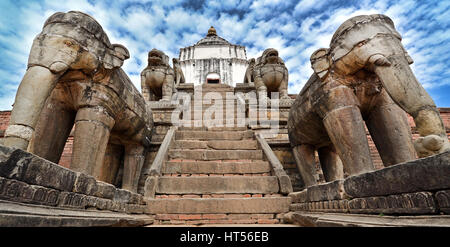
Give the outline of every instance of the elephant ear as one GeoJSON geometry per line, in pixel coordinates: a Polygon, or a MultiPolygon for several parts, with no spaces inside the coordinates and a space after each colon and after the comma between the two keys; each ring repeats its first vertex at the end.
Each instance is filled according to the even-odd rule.
{"type": "Polygon", "coordinates": [[[324,79],[327,75],[329,71],[330,67],[329,53],[329,49],[325,48],[320,48],[313,53],[310,58],[311,64],[314,71],[319,77],[320,79],[324,79]]]}
{"type": "Polygon", "coordinates": [[[104,65],[105,69],[109,69],[118,68],[122,66],[124,61],[130,57],[128,49],[124,46],[119,44],[112,44],[112,49],[108,49],[108,50],[105,55],[104,60],[104,65]]]}

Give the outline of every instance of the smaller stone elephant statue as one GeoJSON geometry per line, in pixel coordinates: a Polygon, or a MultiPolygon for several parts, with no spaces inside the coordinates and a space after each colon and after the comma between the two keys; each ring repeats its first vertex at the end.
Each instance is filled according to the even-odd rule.
{"type": "Polygon", "coordinates": [[[249,63],[246,70],[244,78],[243,83],[254,83],[253,73],[255,64],[255,60],[256,59],[252,58],[248,60],[248,64],[249,63]]]}
{"type": "Polygon", "coordinates": [[[120,144],[124,148],[122,188],[136,192],[141,169],[143,165],[145,148],[149,146],[153,124],[151,112],[141,95],[121,67],[125,59],[129,58],[128,50],[124,46],[117,44],[111,44],[100,24],[92,17],[82,12],[72,11],[66,13],[58,12],[49,17],[45,23],[42,32],[35,38],[29,55],[28,68],[19,86],[12,111],[9,127],[6,131],[4,142],[6,146],[25,149],[57,164],[73,126],[75,126],[72,157],[70,169],[91,175],[100,180],[112,183],[117,171],[109,170],[109,164],[104,163],[105,151],[110,143],[120,144]]]}
{"type": "MultiPolygon", "coordinates": [[[[169,57],[165,53],[161,51],[156,49],[152,49],[148,54],[148,65],[141,73],[141,83],[142,93],[145,100],[150,101],[156,101],[160,100],[165,101],[170,101],[175,90],[175,74],[174,69],[171,68],[169,64],[169,57]]],[[[181,76],[179,79],[181,80],[181,76]]]]}
{"type": "Polygon", "coordinates": [[[288,95],[288,71],[282,59],[278,55],[278,50],[271,48],[267,48],[263,53],[261,57],[258,57],[254,66],[252,75],[253,75],[254,82],[257,92],[259,98],[260,95],[269,96],[271,92],[280,92],[280,99],[291,99],[288,95]]]}
{"type": "Polygon", "coordinates": [[[174,72],[175,77],[174,82],[175,80],[175,86],[177,86],[181,84],[181,83],[185,83],[185,78],[182,70],[178,59],[176,58],[174,58],[172,59],[174,72]]]}

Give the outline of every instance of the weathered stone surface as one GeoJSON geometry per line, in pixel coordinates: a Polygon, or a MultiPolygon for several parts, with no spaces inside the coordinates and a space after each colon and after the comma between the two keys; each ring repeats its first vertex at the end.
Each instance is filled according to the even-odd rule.
{"type": "Polygon", "coordinates": [[[307,196],[307,201],[311,202],[316,201],[340,200],[349,198],[344,189],[344,181],[342,180],[335,180],[335,181],[308,187],[306,192],[307,196]]]}
{"type": "Polygon", "coordinates": [[[129,203],[132,196],[132,192],[129,191],[124,189],[116,189],[113,200],[115,202],[125,203],[129,203]]]}
{"type": "Polygon", "coordinates": [[[431,192],[419,192],[415,193],[412,193],[396,195],[391,195],[384,197],[379,197],[357,198],[353,199],[349,201],[349,209],[350,213],[382,213],[389,214],[393,213],[406,214],[428,214],[437,212],[437,208],[435,203],[431,192]]]}
{"type": "Polygon", "coordinates": [[[159,100],[168,101],[170,100],[175,88],[175,75],[174,70],[170,67],[169,62],[169,57],[165,53],[161,51],[156,49],[152,49],[148,54],[148,65],[141,73],[141,86],[143,95],[145,100],[150,101],[157,101],[159,100]]]}
{"type": "Polygon", "coordinates": [[[444,191],[440,191],[436,192],[435,197],[440,211],[446,213],[446,214],[450,214],[450,190],[442,190],[444,191]]]}
{"type": "MultiPolygon", "coordinates": [[[[82,210],[41,206],[26,204],[12,202],[0,200],[0,226],[5,227],[81,227],[104,226],[140,226],[152,224],[154,220],[154,216],[142,215],[134,215],[104,211],[98,211],[82,210]]],[[[136,209],[129,211],[138,211],[136,209]]]]}
{"type": "Polygon", "coordinates": [[[366,215],[347,214],[337,213],[298,212],[291,212],[286,214],[285,214],[283,219],[285,223],[290,223],[308,227],[376,227],[413,227],[411,226],[420,227],[450,227],[450,216],[437,216],[432,215],[426,216],[388,216],[366,215]]]}
{"type": "Polygon", "coordinates": [[[228,132],[216,131],[212,132],[206,131],[177,131],[176,135],[176,139],[179,140],[186,140],[190,139],[199,140],[237,140],[248,139],[253,138],[253,132],[251,131],[238,131],[228,132]]]}
{"type": "Polygon", "coordinates": [[[160,177],[158,183],[157,193],[168,194],[202,194],[225,193],[278,193],[279,189],[277,178],[273,176],[265,176],[259,177],[255,176],[249,177],[245,176],[239,177],[233,176],[231,177],[160,177]]]}
{"type": "Polygon", "coordinates": [[[181,162],[166,162],[166,163],[163,169],[163,173],[170,174],[229,174],[234,173],[239,174],[266,173],[270,172],[270,164],[266,161],[247,161],[237,162],[231,161],[227,162],[223,161],[197,161],[193,162],[187,161],[183,161],[181,162]]]}
{"type": "Polygon", "coordinates": [[[444,153],[392,166],[379,170],[347,178],[344,182],[345,192],[354,198],[387,195],[416,192],[437,190],[450,188],[450,151],[444,153]]]}
{"type": "Polygon", "coordinates": [[[87,195],[94,195],[98,192],[98,187],[97,182],[94,177],[81,173],[77,172],[76,175],[76,179],[73,188],[73,192],[79,193],[87,195]]]}
{"type": "MultiPolygon", "coordinates": [[[[22,166],[23,175],[18,178],[20,180],[30,184],[39,185],[63,191],[72,191],[76,178],[75,172],[43,159],[36,156],[34,156],[27,165],[22,166]]],[[[18,167],[23,164],[17,163],[18,167]]]]}
{"type": "Polygon", "coordinates": [[[59,195],[59,191],[54,189],[46,188],[41,186],[31,185],[12,179],[0,177],[0,199],[12,201],[28,203],[35,204],[39,204],[53,206],[57,205],[57,200],[59,195]]]}
{"type": "Polygon", "coordinates": [[[307,192],[307,191],[305,188],[304,190],[296,192],[293,192],[289,194],[289,197],[291,197],[293,203],[303,203],[308,201],[307,192]]]}
{"type": "Polygon", "coordinates": [[[115,192],[116,188],[112,185],[101,181],[97,181],[97,189],[94,195],[94,196],[107,199],[113,199],[115,192]]]}
{"type": "Polygon", "coordinates": [[[147,203],[149,212],[154,214],[157,213],[242,213],[281,213],[288,212],[290,203],[291,201],[289,197],[272,197],[268,198],[232,198],[228,199],[222,198],[196,199],[188,199],[184,198],[180,199],[168,199],[162,200],[156,199],[148,200],[147,203]]]}

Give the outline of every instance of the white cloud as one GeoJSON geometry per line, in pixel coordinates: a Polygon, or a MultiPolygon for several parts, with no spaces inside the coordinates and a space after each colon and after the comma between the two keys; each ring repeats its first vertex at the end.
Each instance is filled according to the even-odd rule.
{"type": "MultiPolygon", "coordinates": [[[[263,0],[253,1],[249,0],[189,2],[183,0],[169,1],[164,0],[135,2],[130,0],[106,1],[70,0],[65,1],[49,0],[40,3],[28,1],[19,3],[11,1],[1,1],[0,8],[6,10],[0,17],[0,79],[5,83],[1,83],[0,110],[8,109],[14,98],[14,93],[25,70],[29,51],[33,38],[41,31],[44,20],[57,11],[79,10],[90,14],[102,25],[111,42],[126,45],[132,57],[125,62],[123,68],[138,89],[140,89],[139,73],[146,66],[147,52],[153,48],[160,49],[171,57],[178,57],[179,49],[194,44],[206,34],[209,26],[214,25],[219,35],[231,42],[246,46],[248,58],[260,56],[264,49],[271,47],[278,49],[288,68],[290,80],[289,93],[298,93],[312,72],[309,57],[316,49],[329,46],[330,39],[339,25],[352,16],[377,13],[386,14],[392,18],[398,30],[402,35],[404,45],[415,62],[412,67],[419,81],[428,89],[432,89],[450,86],[450,74],[447,70],[450,64],[450,33],[446,30],[450,29],[450,1],[415,1],[409,0],[393,2],[386,0],[363,0],[353,4],[341,1],[310,1],[263,0]]],[[[448,101],[440,101],[450,106],[448,101]]],[[[437,97],[443,99],[448,97],[437,97]]]]}

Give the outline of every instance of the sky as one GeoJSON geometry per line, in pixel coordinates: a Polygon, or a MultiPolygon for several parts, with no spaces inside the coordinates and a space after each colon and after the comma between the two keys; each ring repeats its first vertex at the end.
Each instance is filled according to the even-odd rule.
{"type": "Polygon", "coordinates": [[[414,61],[411,66],[417,78],[434,100],[438,107],[450,107],[450,18],[450,0],[407,0],[395,1],[383,0],[327,1],[299,0],[295,1],[281,0],[250,0],[210,1],[160,0],[148,1],[124,0],[107,1],[95,0],[44,0],[40,1],[22,0],[0,0],[0,110],[10,110],[19,84],[26,70],[28,55],[34,38],[41,30],[45,20],[55,12],[66,12],[72,10],[82,11],[94,17],[102,26],[112,43],[119,43],[128,48],[131,56],[122,67],[140,91],[140,72],[146,67],[148,51],[154,48],[164,51],[170,58],[178,57],[180,48],[192,45],[205,36],[210,26],[214,26],[218,35],[232,43],[245,46],[248,59],[259,57],[266,48],[276,48],[289,70],[289,94],[297,94],[301,89],[313,72],[309,60],[311,54],[319,48],[328,47],[333,33],[344,21],[354,16],[365,14],[385,14],[393,20],[397,29],[402,36],[402,43],[414,61]]]}

